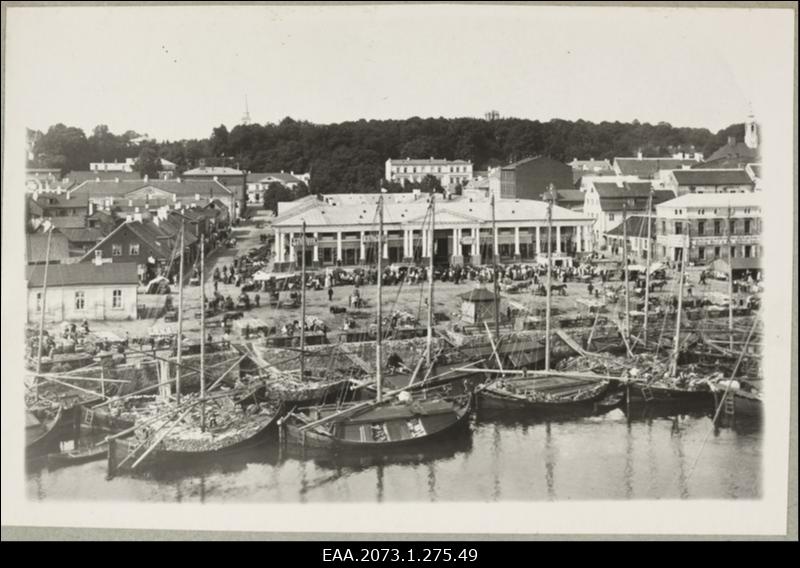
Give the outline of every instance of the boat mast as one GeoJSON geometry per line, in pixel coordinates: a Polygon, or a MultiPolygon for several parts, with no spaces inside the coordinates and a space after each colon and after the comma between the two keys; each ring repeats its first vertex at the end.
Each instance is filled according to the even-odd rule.
{"type": "Polygon", "coordinates": [[[554,198],[553,191],[554,185],[550,184],[548,190],[547,217],[547,272],[546,295],[546,315],[545,346],[545,370],[550,371],[550,345],[551,315],[551,298],[552,276],[552,210],[554,198]]]}
{"type": "MultiPolygon", "coordinates": [[[[53,227],[50,225],[48,233],[43,281],[40,322],[39,327],[39,334],[37,352],[37,367],[36,369],[37,375],[41,373],[41,363],[43,344],[43,337],[46,307],[47,280],[49,263],[49,257],[53,227]]],[[[38,387],[39,377],[37,376],[34,381],[34,400],[38,401],[39,395],[38,387]]]]}
{"type": "Polygon", "coordinates": [[[683,292],[685,277],[685,271],[687,258],[691,244],[690,237],[691,226],[687,224],[686,246],[683,249],[681,257],[681,272],[679,282],[679,291],[676,318],[676,329],[674,339],[674,343],[670,375],[674,377],[677,371],[677,367],[680,345],[680,337],[681,317],[683,298],[683,292]]]}
{"type": "Polygon", "coordinates": [[[493,275],[494,308],[495,316],[495,339],[498,344],[500,339],[499,328],[499,320],[500,316],[499,305],[499,290],[497,258],[498,243],[497,242],[496,216],[495,211],[495,195],[493,194],[491,198],[492,227],[493,275]]]}
{"type": "Polygon", "coordinates": [[[732,235],[732,225],[730,199],[727,211],[727,242],[729,259],[728,266],[728,280],[729,310],[728,319],[729,341],[729,348],[733,350],[733,314],[734,306],[733,283],[733,273],[732,264],[733,258],[732,235]]]}
{"type": "Polygon", "coordinates": [[[180,406],[181,398],[182,350],[183,314],[183,288],[184,272],[185,250],[184,239],[185,223],[185,219],[182,218],[181,223],[180,255],[179,276],[178,309],[177,344],[176,363],[176,403],[180,406]]]}
{"type": "Polygon", "coordinates": [[[623,203],[622,217],[623,233],[623,264],[625,295],[625,329],[624,331],[626,342],[629,342],[630,338],[630,316],[629,293],[628,255],[627,238],[627,204],[623,203]]]}
{"type": "Polygon", "coordinates": [[[304,219],[302,222],[301,263],[301,311],[300,334],[300,379],[305,380],[305,332],[306,310],[306,223],[304,219]]]}
{"type": "Polygon", "coordinates": [[[378,243],[377,268],[377,317],[376,326],[377,330],[376,341],[376,402],[382,402],[382,389],[383,385],[382,368],[382,267],[383,245],[382,239],[383,235],[383,197],[380,195],[378,204],[379,210],[379,226],[377,242],[378,243]]]}
{"type": "Polygon", "coordinates": [[[428,310],[427,339],[427,363],[429,370],[432,364],[433,317],[434,313],[433,299],[434,295],[434,246],[435,224],[435,192],[432,190],[431,195],[430,209],[431,213],[430,226],[430,237],[427,244],[429,247],[429,287],[428,310]]]}
{"type": "Polygon", "coordinates": [[[205,297],[204,265],[205,263],[204,246],[205,236],[203,235],[200,242],[200,300],[201,308],[200,331],[201,340],[200,347],[200,397],[201,401],[200,405],[201,413],[201,431],[205,432],[205,344],[206,340],[205,333],[205,314],[206,310],[205,297]]]}
{"type": "Polygon", "coordinates": [[[645,349],[647,346],[648,317],[649,309],[650,275],[651,251],[651,221],[652,205],[654,189],[651,187],[649,194],[648,204],[647,227],[646,254],[645,287],[645,302],[644,311],[643,334],[643,338],[645,349]]]}

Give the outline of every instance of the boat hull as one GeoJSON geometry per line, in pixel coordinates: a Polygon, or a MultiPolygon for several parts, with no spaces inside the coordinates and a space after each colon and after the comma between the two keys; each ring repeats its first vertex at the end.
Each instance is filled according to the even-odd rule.
{"type": "MultiPolygon", "coordinates": [[[[301,430],[302,422],[293,419],[292,415],[287,416],[280,426],[282,443],[301,447],[340,451],[364,451],[369,452],[410,448],[454,435],[468,426],[473,404],[471,396],[467,396],[463,407],[444,413],[433,415],[412,415],[396,418],[378,423],[386,426],[388,432],[393,429],[389,422],[395,426],[401,421],[411,419],[427,420],[423,424],[426,434],[408,438],[366,441],[363,436],[361,440],[349,439],[343,429],[337,426],[331,432],[323,427],[301,430]]],[[[366,427],[368,423],[364,422],[358,427],[366,427]]]]}
{"type": "Polygon", "coordinates": [[[607,382],[590,389],[586,396],[576,400],[565,399],[561,400],[556,399],[548,401],[540,400],[532,400],[524,396],[513,393],[501,388],[494,387],[490,385],[480,390],[477,395],[478,399],[478,406],[480,410],[526,410],[538,412],[550,412],[555,413],[568,411],[581,408],[590,408],[597,402],[603,399],[608,393],[611,388],[611,384],[607,382]]]}

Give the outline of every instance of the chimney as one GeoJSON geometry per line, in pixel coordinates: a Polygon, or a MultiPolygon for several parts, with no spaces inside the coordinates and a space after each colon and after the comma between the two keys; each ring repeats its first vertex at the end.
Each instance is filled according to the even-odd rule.
{"type": "MultiPolygon", "coordinates": [[[[134,200],[130,199],[128,201],[128,207],[132,207],[133,205],[133,201],[134,200]]],[[[136,209],[138,210],[138,206],[136,209]]]]}
{"type": "Polygon", "coordinates": [[[172,199],[174,203],[177,202],[177,194],[175,193],[172,194],[172,199]]]}
{"type": "Polygon", "coordinates": [[[96,182],[100,182],[100,180],[99,176],[96,176],[95,180],[96,182]]]}
{"type": "Polygon", "coordinates": [[[131,223],[133,219],[133,216],[131,214],[127,214],[126,217],[126,222],[131,223]]]}
{"type": "Polygon", "coordinates": [[[201,194],[197,193],[195,195],[195,201],[199,201],[200,199],[200,195],[201,194]]]}
{"type": "Polygon", "coordinates": [[[728,142],[727,142],[729,146],[732,146],[736,144],[736,138],[733,136],[728,136],[728,142]]]}
{"type": "Polygon", "coordinates": [[[115,180],[116,183],[119,183],[120,182],[120,178],[118,177],[116,177],[115,180]]]}
{"type": "Polygon", "coordinates": [[[178,183],[182,183],[182,178],[180,177],[178,177],[177,180],[178,183]]]}
{"type": "Polygon", "coordinates": [[[637,152],[637,158],[638,160],[642,160],[643,159],[643,155],[641,149],[637,152]]]}
{"type": "Polygon", "coordinates": [[[134,221],[141,222],[142,222],[143,218],[142,217],[142,213],[141,213],[137,211],[133,216],[134,221]]]}
{"type": "Polygon", "coordinates": [[[94,213],[94,205],[93,201],[89,200],[88,205],[88,212],[89,216],[92,216],[94,213]]]}
{"type": "Polygon", "coordinates": [[[139,213],[140,211],[140,207],[136,206],[138,207],[135,207],[134,211],[135,213],[139,213]]]}
{"type": "Polygon", "coordinates": [[[149,177],[146,173],[143,178],[144,183],[145,182],[148,182],[149,178],[149,177]]]}
{"type": "Polygon", "coordinates": [[[218,176],[214,176],[213,179],[213,181],[218,182],[218,176]]]}

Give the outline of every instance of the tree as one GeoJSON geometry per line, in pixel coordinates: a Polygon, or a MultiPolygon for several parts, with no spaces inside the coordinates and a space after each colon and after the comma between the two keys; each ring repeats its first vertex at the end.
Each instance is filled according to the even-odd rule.
{"type": "Polygon", "coordinates": [[[444,191],[439,179],[431,174],[427,174],[420,183],[419,188],[425,193],[432,193],[436,192],[441,193],[444,191]]]}
{"type": "Polygon", "coordinates": [[[60,123],[49,128],[47,132],[36,141],[33,154],[38,157],[41,164],[45,167],[61,169],[63,174],[71,170],[83,170],[88,169],[89,155],[89,146],[85,134],[80,128],[70,127],[60,123]]]}
{"type": "Polygon", "coordinates": [[[138,157],[133,167],[135,171],[139,172],[143,177],[147,176],[150,178],[158,178],[158,172],[160,168],[160,159],[157,151],[155,147],[151,145],[145,145],[141,150],[138,157]]]}
{"type": "Polygon", "coordinates": [[[270,210],[277,215],[278,211],[278,202],[283,201],[291,201],[296,197],[292,191],[292,190],[277,182],[272,182],[263,193],[262,205],[264,209],[270,210]]]}
{"type": "Polygon", "coordinates": [[[213,129],[211,139],[211,151],[214,156],[223,156],[228,154],[229,133],[226,126],[224,124],[213,129]]]}

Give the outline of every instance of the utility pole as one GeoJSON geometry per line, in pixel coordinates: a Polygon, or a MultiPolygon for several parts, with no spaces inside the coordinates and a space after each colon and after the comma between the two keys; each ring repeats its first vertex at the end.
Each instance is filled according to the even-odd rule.
{"type": "Polygon", "coordinates": [[[382,241],[383,233],[383,196],[381,195],[378,202],[379,210],[378,253],[377,264],[377,314],[376,329],[377,333],[376,340],[376,388],[377,394],[376,401],[380,403],[382,400],[383,379],[382,374],[382,267],[383,245],[382,241]]]}
{"type": "Polygon", "coordinates": [[[500,340],[499,325],[500,312],[499,309],[499,289],[498,274],[497,251],[498,247],[497,238],[495,207],[495,197],[493,193],[491,199],[492,227],[493,275],[494,306],[495,316],[495,337],[498,344],[500,340]]]}
{"type": "Polygon", "coordinates": [[[433,297],[434,299],[434,254],[435,220],[435,192],[432,191],[430,205],[431,216],[430,223],[430,237],[427,244],[429,247],[429,283],[428,314],[427,345],[427,361],[429,370],[432,364],[432,342],[433,336],[434,314],[433,297]]]}
{"type": "Polygon", "coordinates": [[[545,371],[550,371],[550,343],[551,321],[551,299],[552,277],[552,211],[554,199],[554,187],[551,183],[548,189],[549,197],[547,207],[547,267],[546,312],[545,354],[545,371]]]}
{"type": "Polygon", "coordinates": [[[645,304],[643,330],[643,337],[645,349],[647,348],[648,319],[649,307],[650,281],[651,247],[652,247],[651,238],[651,219],[654,190],[651,186],[649,194],[648,204],[647,227],[647,245],[645,279],[645,304]]]}

